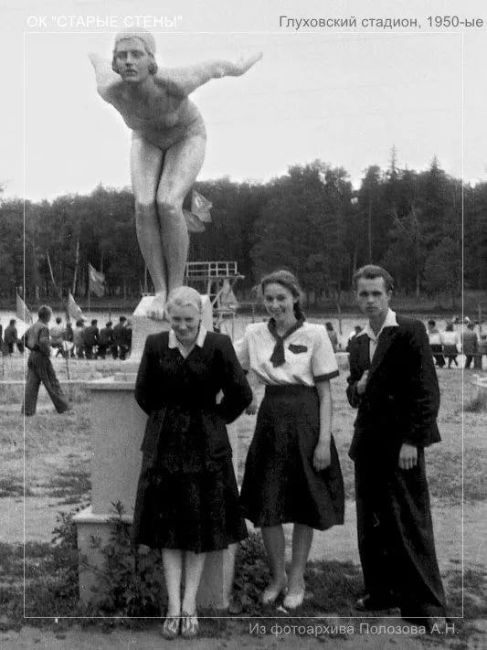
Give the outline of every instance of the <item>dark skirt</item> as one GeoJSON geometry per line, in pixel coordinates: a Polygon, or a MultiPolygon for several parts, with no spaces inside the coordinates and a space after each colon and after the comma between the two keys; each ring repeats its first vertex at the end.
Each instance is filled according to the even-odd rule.
{"type": "Polygon", "coordinates": [[[247,457],[241,495],[241,501],[246,517],[259,527],[266,527],[291,522],[307,525],[320,531],[344,522],[344,486],[335,441],[331,438],[331,465],[324,470],[316,471],[312,464],[313,453],[319,438],[319,398],[316,388],[297,385],[283,386],[268,386],[258,414],[256,429],[247,457]]]}
{"type": "Polygon", "coordinates": [[[445,357],[450,358],[456,358],[458,354],[458,350],[456,346],[457,345],[450,345],[446,344],[444,345],[443,346],[443,353],[445,357]]]}
{"type": "Polygon", "coordinates": [[[132,534],[134,543],[160,549],[177,549],[200,553],[221,550],[247,537],[247,531],[239,503],[238,490],[230,456],[222,460],[214,471],[204,470],[192,473],[172,472],[159,468],[150,468],[143,464],[139,481],[132,534]]]}

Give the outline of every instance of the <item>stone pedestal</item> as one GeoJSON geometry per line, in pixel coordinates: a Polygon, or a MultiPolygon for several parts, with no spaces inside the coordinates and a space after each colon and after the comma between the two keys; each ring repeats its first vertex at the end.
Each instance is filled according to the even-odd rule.
{"type": "MultiPolygon", "coordinates": [[[[142,457],[140,449],[146,422],[146,416],[137,405],[134,398],[135,372],[125,372],[111,378],[87,382],[85,387],[91,392],[90,409],[93,430],[92,451],[92,505],[75,516],[78,538],[78,547],[81,554],[88,562],[88,567],[80,566],[80,599],[85,603],[97,601],[97,596],[92,589],[97,587],[96,569],[103,566],[103,558],[100,552],[92,547],[92,537],[99,538],[103,545],[109,541],[114,513],[113,504],[119,501],[123,504],[126,513],[125,518],[128,524],[132,521],[138,479],[142,457]]],[[[227,550],[208,554],[198,594],[198,604],[203,607],[228,608],[233,576],[235,546],[227,550]]],[[[237,427],[231,425],[228,429],[234,455],[234,468],[237,464],[237,427]]]]}

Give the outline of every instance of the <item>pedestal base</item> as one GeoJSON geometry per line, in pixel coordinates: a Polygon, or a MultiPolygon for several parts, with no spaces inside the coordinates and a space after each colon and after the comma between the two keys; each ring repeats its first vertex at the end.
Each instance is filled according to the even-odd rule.
{"type": "MultiPolygon", "coordinates": [[[[142,456],[140,449],[147,417],[135,402],[134,395],[135,374],[121,373],[116,377],[86,383],[86,388],[91,391],[90,408],[93,434],[92,443],[93,456],[91,466],[92,488],[92,506],[75,516],[80,557],[79,593],[83,603],[96,602],[101,598],[99,572],[103,567],[104,557],[99,548],[93,548],[92,537],[99,539],[102,547],[109,542],[114,520],[113,504],[120,501],[124,507],[126,514],[123,519],[129,526],[132,522],[136,491],[142,456]]],[[[232,545],[228,550],[208,553],[198,593],[198,606],[223,609],[228,607],[232,584],[236,545],[232,545]]],[[[236,425],[232,424],[228,429],[235,468],[238,462],[237,451],[238,438],[236,425]]]]}
{"type": "MultiPolygon", "coordinates": [[[[113,528],[113,514],[94,514],[91,506],[76,515],[74,521],[77,527],[78,550],[80,554],[79,575],[79,596],[82,603],[86,605],[99,603],[105,595],[102,588],[99,576],[104,570],[105,559],[101,549],[109,543],[113,528]],[[95,539],[97,544],[92,544],[95,539]]],[[[229,605],[233,581],[235,557],[237,545],[233,544],[227,550],[207,553],[203,572],[197,596],[197,606],[204,608],[227,609],[229,605]]],[[[121,519],[128,525],[132,524],[132,516],[125,515],[121,519]]]]}

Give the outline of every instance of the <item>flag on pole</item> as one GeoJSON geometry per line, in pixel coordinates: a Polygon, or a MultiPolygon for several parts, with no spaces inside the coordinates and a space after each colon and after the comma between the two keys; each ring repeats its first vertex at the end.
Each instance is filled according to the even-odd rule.
{"type": "Polygon", "coordinates": [[[82,311],[78,304],[75,301],[73,296],[71,292],[68,293],[67,311],[70,317],[74,320],[78,320],[82,318],[82,311]]]}
{"type": "Polygon", "coordinates": [[[99,272],[90,264],[88,264],[89,276],[89,291],[95,294],[96,296],[101,297],[105,294],[105,276],[103,273],[99,272]]]}
{"type": "Polygon", "coordinates": [[[195,190],[192,190],[191,212],[199,218],[203,222],[212,222],[210,211],[213,205],[212,203],[201,194],[195,190]]]}
{"type": "Polygon", "coordinates": [[[188,232],[193,233],[200,233],[205,231],[205,227],[201,220],[196,215],[189,211],[183,208],[183,212],[188,230],[188,232]]]}
{"type": "Polygon", "coordinates": [[[33,317],[31,313],[26,304],[17,292],[16,297],[16,314],[17,318],[29,324],[33,323],[33,317]]]}

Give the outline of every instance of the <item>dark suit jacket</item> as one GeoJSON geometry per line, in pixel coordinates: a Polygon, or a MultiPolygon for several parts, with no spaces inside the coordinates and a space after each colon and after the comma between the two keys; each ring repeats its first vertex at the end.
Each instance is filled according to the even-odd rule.
{"type": "Polygon", "coordinates": [[[436,419],[438,413],[440,397],[437,377],[425,328],[420,321],[397,315],[398,327],[387,327],[382,331],[371,366],[369,359],[369,337],[364,334],[354,337],[350,347],[350,375],[348,379],[347,397],[352,407],[359,408],[355,424],[355,431],[349,454],[354,460],[360,454],[379,450],[396,454],[403,442],[424,447],[440,440],[436,419]],[[356,386],[363,373],[368,368],[369,374],[365,393],[358,395],[356,386]]]}

